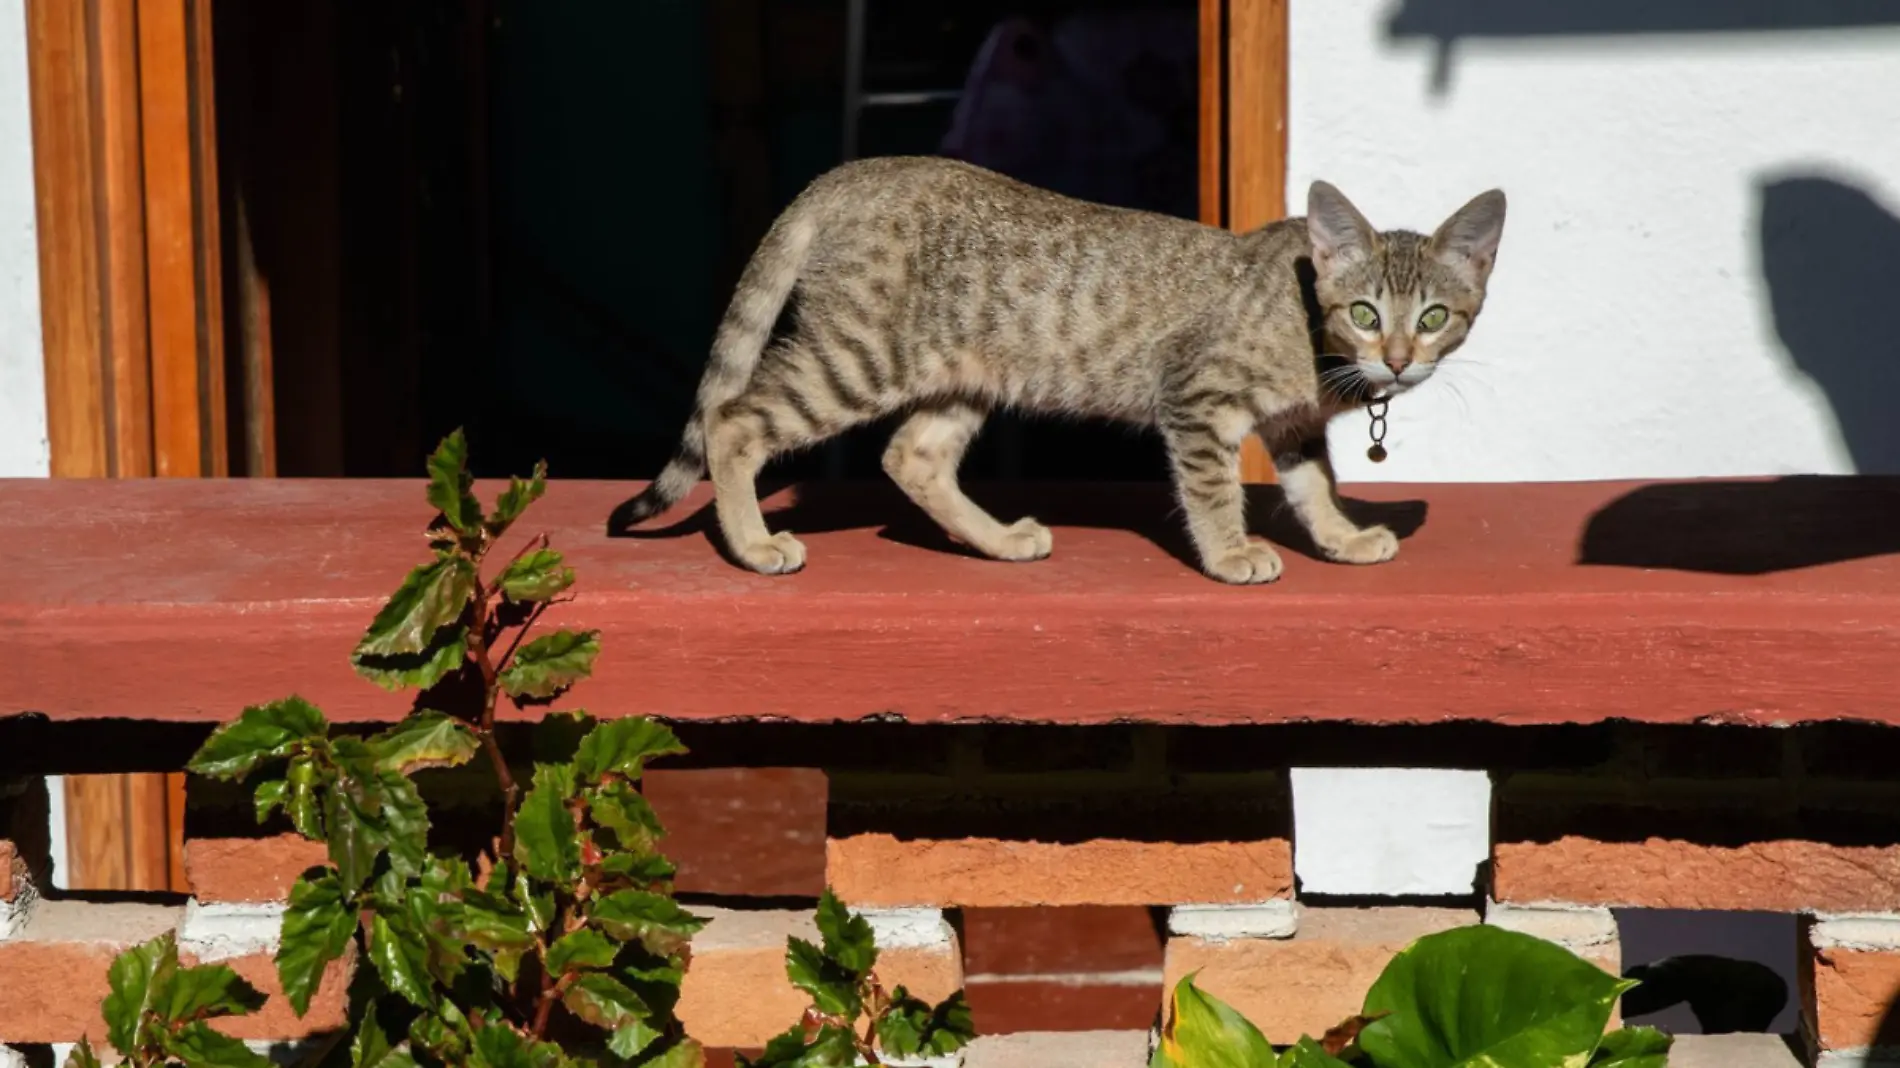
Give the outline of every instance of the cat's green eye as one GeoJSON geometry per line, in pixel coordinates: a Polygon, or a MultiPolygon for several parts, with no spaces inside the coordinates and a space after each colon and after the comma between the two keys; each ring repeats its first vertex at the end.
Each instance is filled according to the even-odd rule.
{"type": "Polygon", "coordinates": [[[1434,305],[1426,310],[1420,317],[1418,321],[1418,330],[1425,332],[1432,332],[1441,329],[1449,319],[1449,311],[1442,305],[1434,305]]]}
{"type": "Polygon", "coordinates": [[[1376,329],[1379,325],[1380,320],[1378,312],[1368,302],[1360,301],[1352,304],[1349,309],[1349,314],[1353,324],[1361,329],[1369,330],[1376,329]]]}

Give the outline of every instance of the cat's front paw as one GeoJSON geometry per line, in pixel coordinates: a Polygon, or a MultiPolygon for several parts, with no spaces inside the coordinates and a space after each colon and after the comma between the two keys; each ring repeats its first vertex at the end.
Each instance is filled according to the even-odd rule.
{"type": "Polygon", "coordinates": [[[1260,542],[1249,542],[1242,548],[1230,551],[1205,563],[1206,572],[1212,577],[1231,584],[1259,584],[1273,582],[1282,574],[1283,566],[1280,556],[1272,547],[1260,542]]]}
{"type": "Polygon", "coordinates": [[[782,532],[764,540],[736,549],[735,554],[743,565],[758,573],[770,575],[787,574],[799,571],[805,566],[806,554],[804,545],[788,532],[782,532]]]}
{"type": "Polygon", "coordinates": [[[1359,565],[1382,563],[1395,557],[1399,549],[1399,540],[1393,532],[1384,526],[1376,526],[1353,533],[1326,547],[1327,555],[1335,561],[1359,565]]]}
{"type": "Polygon", "coordinates": [[[1000,560],[1021,562],[1041,560],[1049,556],[1052,550],[1052,533],[1035,519],[1025,517],[1005,528],[1005,534],[993,555],[1000,560]]]}

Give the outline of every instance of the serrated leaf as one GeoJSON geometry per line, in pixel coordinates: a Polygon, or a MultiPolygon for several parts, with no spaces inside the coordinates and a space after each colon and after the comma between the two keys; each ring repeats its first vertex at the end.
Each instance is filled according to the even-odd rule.
{"type": "Polygon", "coordinates": [[[663,756],[684,754],[688,751],[668,726],[643,716],[612,721],[598,725],[581,741],[574,758],[575,769],[583,781],[595,783],[611,773],[635,780],[641,777],[646,761],[663,756]]]}
{"type": "Polygon", "coordinates": [[[317,787],[325,778],[328,769],[317,764],[313,756],[302,754],[292,759],[287,769],[288,796],[285,801],[285,811],[295,829],[306,838],[313,840],[323,840],[325,836],[321,815],[321,797],[317,787]]]}
{"type": "Polygon", "coordinates": [[[599,631],[556,631],[528,642],[519,648],[499,677],[504,691],[514,698],[550,699],[592,673],[592,665],[600,652],[599,631]]]}
{"type": "Polygon", "coordinates": [[[636,890],[623,890],[598,899],[587,920],[618,940],[638,942],[651,952],[664,957],[685,946],[693,934],[702,929],[706,921],[687,913],[672,897],[636,890]]]}
{"type": "Polygon", "coordinates": [[[265,996],[228,966],[213,964],[178,969],[169,987],[167,1000],[160,1011],[166,1022],[178,1023],[254,1012],[264,1004],[265,996]]]}
{"type": "Polygon", "coordinates": [[[262,824],[279,808],[283,807],[290,784],[285,780],[277,779],[260,782],[254,790],[253,798],[256,822],[262,824]]]}
{"type": "Polygon", "coordinates": [[[885,1014],[878,1018],[876,1028],[880,1049],[887,1054],[906,1059],[942,1057],[964,1047],[975,1038],[971,1012],[961,990],[933,1008],[927,1003],[911,996],[901,985],[893,992],[892,1001],[885,1014]]]}
{"type": "Polygon", "coordinates": [[[793,985],[806,992],[813,1000],[814,1004],[823,1014],[851,1018],[858,1014],[862,1005],[858,990],[858,977],[827,958],[819,948],[808,941],[794,937],[789,939],[786,958],[788,977],[793,985]]]}
{"type": "Polygon", "coordinates": [[[557,976],[569,971],[606,968],[612,965],[619,951],[619,946],[597,931],[587,928],[581,928],[558,939],[549,949],[546,960],[547,971],[557,976]]]}
{"type": "Polygon", "coordinates": [[[523,514],[529,505],[540,498],[545,492],[547,484],[547,466],[544,460],[536,464],[531,479],[525,480],[516,477],[510,478],[510,485],[498,496],[495,508],[486,525],[491,537],[499,537],[523,514]]]}
{"type": "Polygon", "coordinates": [[[521,952],[534,945],[536,940],[530,929],[529,918],[515,903],[499,896],[470,890],[464,895],[460,909],[463,935],[470,943],[493,952],[521,952]]]}
{"type": "Polygon", "coordinates": [[[172,1057],[193,1068],[272,1068],[269,1059],[249,1049],[242,1041],[223,1034],[202,1023],[191,1023],[176,1031],[162,1033],[164,1050],[172,1057]]]}
{"type": "Polygon", "coordinates": [[[1666,1068],[1669,1052],[1673,1044],[1673,1038],[1653,1027],[1639,1026],[1622,1028],[1605,1034],[1589,1063],[1590,1068],[1666,1068]]]}
{"type": "Polygon", "coordinates": [[[450,554],[412,569],[374,618],[353,651],[356,658],[381,658],[420,655],[431,647],[438,632],[456,622],[466,610],[478,585],[474,565],[464,557],[450,554]]]}
{"type": "Polygon", "coordinates": [[[1493,926],[1477,925],[1425,936],[1398,954],[1367,993],[1363,1011],[1365,1015],[1389,1014],[1360,1033],[1359,1046],[1380,1068],[1441,1068],[1473,1061],[1501,1064],[1560,1064],[1587,1060],[1603,1038],[1604,1027],[1618,997],[1631,984],[1607,974],[1551,942],[1493,926]]]}
{"type": "Polygon", "coordinates": [[[100,1062],[86,1037],[82,1037],[80,1041],[74,1045],[65,1063],[63,1068],[101,1068],[100,1062]]]}
{"type": "Polygon", "coordinates": [[[1155,1062],[1175,1068],[1257,1068],[1278,1063],[1272,1046],[1254,1025],[1219,999],[1200,990],[1191,973],[1177,984],[1171,998],[1170,1010],[1162,1031],[1155,1062]]]}
{"type": "Polygon", "coordinates": [[[563,565],[563,553],[545,548],[527,553],[511,562],[496,579],[496,584],[508,600],[519,603],[543,602],[551,599],[570,587],[575,582],[575,571],[563,565]]]}
{"type": "Polygon", "coordinates": [[[169,987],[178,967],[176,938],[173,932],[167,932],[119,954],[108,968],[109,993],[102,1005],[110,1044],[128,1059],[155,1038],[160,1028],[154,1016],[169,997],[169,987]]]}
{"type": "Polygon", "coordinates": [[[824,954],[850,972],[861,976],[874,966],[878,955],[873,929],[864,917],[852,913],[828,887],[822,894],[815,914],[816,924],[821,935],[824,954]]]}
{"type": "Polygon", "coordinates": [[[476,756],[481,743],[470,729],[458,720],[438,711],[424,710],[412,715],[394,727],[368,739],[367,743],[377,769],[409,774],[422,769],[460,766],[476,756]]]}
{"type": "Polygon", "coordinates": [[[351,1068],[417,1068],[417,1061],[408,1048],[408,1043],[393,1044],[379,1017],[379,1011],[374,1005],[363,1016],[361,1024],[352,1042],[350,1064],[351,1068]]]}
{"type": "Polygon", "coordinates": [[[531,879],[524,875],[516,881],[512,894],[513,899],[520,904],[529,921],[531,929],[538,933],[547,931],[554,920],[555,899],[552,892],[535,888],[531,879]]]}
{"type": "Polygon", "coordinates": [[[625,1060],[630,1060],[650,1047],[664,1035],[643,1021],[635,1020],[614,1029],[608,1040],[608,1047],[617,1056],[625,1060]]]}
{"type": "Polygon", "coordinates": [[[321,712],[302,698],[293,696],[276,702],[246,708],[238,718],[219,727],[191,758],[186,770],[211,778],[226,780],[242,779],[264,761],[288,756],[299,744],[324,738],[329,728],[321,712]]]}
{"type": "Polygon", "coordinates": [[[572,981],[563,996],[563,1004],[578,1017],[605,1029],[612,1030],[650,1017],[650,1010],[634,991],[610,976],[596,972],[582,974],[572,981]]]}
{"type": "Polygon", "coordinates": [[[468,1022],[452,1000],[445,1000],[439,1004],[436,1011],[420,1013],[410,1024],[409,1034],[411,1046],[426,1052],[444,1065],[461,1065],[467,1062],[472,1038],[468,1022]]]}
{"type": "Polygon", "coordinates": [[[429,503],[439,511],[453,529],[465,536],[472,536],[482,529],[483,518],[481,508],[472,491],[473,480],[467,470],[467,444],[463,430],[458,428],[443,439],[427,461],[427,468],[430,478],[426,496],[429,503]]]}
{"type": "Polygon", "coordinates": [[[431,645],[421,653],[383,657],[352,655],[352,661],[358,674],[385,690],[393,692],[406,688],[429,689],[463,666],[467,658],[466,629],[457,626],[444,628],[437,632],[431,645]]]}
{"type": "Polygon", "coordinates": [[[368,949],[370,958],[388,988],[418,1008],[430,1009],[437,1001],[428,968],[429,948],[421,932],[414,929],[405,917],[377,912],[372,916],[368,949]]]}
{"type": "Polygon", "coordinates": [[[642,855],[631,853],[612,853],[603,858],[599,866],[602,875],[612,878],[623,879],[642,884],[660,884],[672,879],[678,870],[670,860],[656,853],[642,855]]]}
{"type": "Polygon", "coordinates": [[[474,1034],[471,1064],[476,1068],[557,1068],[568,1063],[560,1048],[550,1043],[537,1043],[523,1037],[505,1023],[496,1022],[488,1024],[474,1034]]]}
{"type": "Polygon", "coordinates": [[[281,987],[299,1018],[307,1012],[310,1000],[319,989],[325,968],[346,951],[357,926],[357,918],[346,905],[341,885],[333,872],[324,870],[314,877],[308,871],[293,884],[281,929],[279,945],[275,959],[281,987]]]}
{"type": "Polygon", "coordinates": [[[800,1026],[796,1026],[771,1040],[760,1058],[753,1060],[740,1056],[735,1062],[743,1068],[849,1068],[858,1062],[855,1039],[849,1030],[826,1024],[808,1043],[800,1026]]]}
{"type": "Polygon", "coordinates": [[[651,853],[664,833],[658,817],[644,797],[625,781],[607,783],[588,791],[585,796],[594,822],[612,832],[620,849],[639,854],[651,853]]]}
{"type": "Polygon", "coordinates": [[[697,1041],[689,1037],[682,1037],[675,1040],[663,1050],[649,1051],[642,1064],[642,1068],[705,1068],[706,1058],[704,1049],[697,1041]]]}
{"type": "Polygon", "coordinates": [[[370,878],[377,857],[387,852],[393,868],[405,876],[419,875],[426,862],[429,824],[425,805],[411,780],[397,772],[378,770],[368,747],[354,739],[340,737],[335,743],[338,778],[326,795],[324,815],[330,856],[346,891],[354,892],[370,878]]]}
{"type": "Polygon", "coordinates": [[[517,811],[515,823],[515,858],[531,876],[547,882],[568,885],[579,877],[581,865],[580,835],[573,815],[567,807],[576,792],[572,768],[562,765],[538,765],[535,770],[533,784],[517,811]]]}

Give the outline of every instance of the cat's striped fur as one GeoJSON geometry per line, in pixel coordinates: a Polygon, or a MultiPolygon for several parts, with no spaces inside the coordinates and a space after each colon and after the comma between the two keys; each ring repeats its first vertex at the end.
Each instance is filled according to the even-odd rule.
{"type": "Polygon", "coordinates": [[[627,511],[636,523],[674,504],[710,469],[720,527],[736,559],[764,574],[796,571],[805,564],[805,548],[790,534],[766,529],[754,482],[767,459],[893,412],[908,413],[884,456],[884,467],[905,492],[951,534],[992,558],[1031,561],[1051,552],[1050,532],[1031,518],[1002,523],[963,495],[957,465],[990,410],[1000,406],[1116,419],[1155,426],[1165,439],[1193,543],[1207,574],[1230,583],[1271,582],[1282,568],[1274,549],[1246,537],[1237,454],[1245,435],[1258,430],[1272,451],[1288,500],[1323,552],[1337,560],[1367,564],[1391,558],[1398,542],[1386,528],[1358,529],[1339,509],[1322,431],[1332,415],[1413,385],[1462,340],[1479,311],[1503,221],[1504,197],[1495,191],[1476,198],[1429,238],[1405,231],[1377,233],[1331,185],[1314,183],[1308,213],[1243,236],[1173,218],[1074,201],[972,166],[942,159],[882,158],[847,164],[816,180],[776,221],[744,272],[718,333],[678,455],[627,511]],[[788,298],[794,310],[788,334],[771,337],[788,298]],[[1429,308],[1442,327],[1423,331],[1418,318],[1429,308]],[[1372,307],[1380,323],[1369,329],[1357,302],[1372,307]]]}

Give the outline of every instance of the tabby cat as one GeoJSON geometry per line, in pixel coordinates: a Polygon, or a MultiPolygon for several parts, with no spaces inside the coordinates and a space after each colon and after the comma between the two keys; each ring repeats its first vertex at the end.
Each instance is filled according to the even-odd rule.
{"type": "Polygon", "coordinates": [[[799,571],[806,548],[788,532],[771,533],[760,511],[754,480],[772,455],[814,444],[889,413],[907,413],[883,457],[883,467],[910,498],[953,536],[991,558],[1025,562],[1051,553],[1051,531],[1029,517],[1005,524],[968,499],[957,482],[958,464],[989,412],[998,407],[1115,419],[1157,427],[1164,439],[1193,547],[1206,574],[1229,583],[1269,583],[1283,570],[1275,549],[1247,537],[1237,454],[1246,435],[1258,431],[1271,453],[1287,500],[1319,549],[1333,560],[1366,565],[1393,558],[1399,544],[1390,529],[1357,526],[1340,510],[1323,432],[1331,416],[1416,387],[1464,341],[1481,308],[1507,206],[1500,190],[1478,195],[1428,237],[1408,231],[1378,232],[1335,187],[1315,181],[1306,214],[1241,235],[1174,218],[1079,202],[964,163],[934,158],[877,158],[845,164],[814,181],[777,219],[746,268],[722,322],[677,456],[622,515],[634,524],[670,508],[710,469],[719,526],[735,558],[766,575],[799,571]],[[787,300],[793,301],[790,328],[772,339],[787,300]]]}

